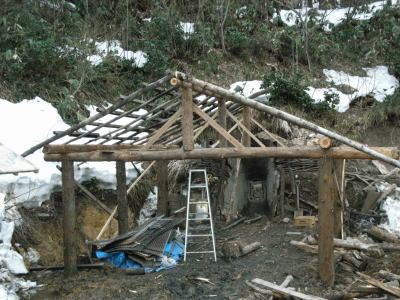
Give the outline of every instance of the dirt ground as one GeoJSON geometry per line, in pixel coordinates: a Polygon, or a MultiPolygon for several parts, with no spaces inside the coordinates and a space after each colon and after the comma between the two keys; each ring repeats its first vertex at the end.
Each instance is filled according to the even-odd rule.
{"type": "Polygon", "coordinates": [[[129,276],[124,274],[123,270],[114,268],[111,266],[98,270],[79,271],[77,276],[66,279],[60,271],[50,271],[32,272],[26,277],[46,286],[30,297],[33,299],[151,299],[255,299],[254,292],[245,284],[245,280],[250,280],[257,277],[280,284],[288,274],[294,275],[294,279],[290,285],[303,292],[322,296],[327,290],[321,283],[317,277],[316,264],[316,256],[302,252],[293,247],[288,243],[293,239],[299,240],[306,234],[312,233],[312,229],[301,228],[280,222],[270,222],[266,217],[256,223],[248,225],[242,224],[225,231],[221,231],[218,223],[216,229],[217,249],[221,249],[222,242],[233,239],[240,239],[248,243],[258,241],[262,244],[262,248],[241,258],[225,260],[219,252],[217,264],[210,260],[210,256],[192,256],[188,262],[182,263],[176,268],[155,273],[149,273],[145,275],[129,276]],[[210,283],[198,280],[198,276],[209,279],[210,283]],[[288,235],[287,232],[302,232],[302,235],[288,235]]]}

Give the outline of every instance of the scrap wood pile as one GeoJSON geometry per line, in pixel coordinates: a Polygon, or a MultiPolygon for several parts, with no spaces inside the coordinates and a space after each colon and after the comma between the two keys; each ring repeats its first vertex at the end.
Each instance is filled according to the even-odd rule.
{"type": "MultiPolygon", "coordinates": [[[[369,266],[376,268],[376,264],[381,264],[383,260],[391,260],[386,255],[393,255],[400,252],[400,238],[384,229],[376,226],[372,226],[366,230],[362,236],[353,238],[341,239],[334,239],[334,254],[336,267],[339,271],[337,277],[337,283],[350,284],[335,294],[335,298],[348,297],[380,296],[386,293],[400,297],[400,291],[399,284],[400,276],[391,272],[393,271],[398,273],[400,264],[398,261],[388,261],[386,268],[392,266],[392,270],[380,270],[378,275],[382,280],[376,279],[361,272],[370,270],[369,266]],[[370,286],[366,286],[363,282],[367,282],[370,286]]],[[[290,244],[305,252],[316,254],[318,253],[317,239],[312,236],[307,236],[300,241],[291,240],[290,244]]],[[[318,261],[316,257],[313,261],[317,265],[318,261]]]]}
{"type": "MultiPolygon", "coordinates": [[[[181,255],[183,251],[182,243],[176,229],[185,220],[182,218],[168,218],[160,216],[148,220],[140,226],[128,232],[111,239],[99,241],[92,241],[88,243],[92,245],[97,249],[96,254],[98,258],[110,258],[109,261],[115,263],[108,254],[122,253],[129,259],[142,267],[153,267],[165,256],[171,256],[175,259],[181,255]],[[177,255],[172,255],[174,253],[177,255]]],[[[117,267],[140,267],[136,265],[124,264],[120,263],[117,267]]]]}

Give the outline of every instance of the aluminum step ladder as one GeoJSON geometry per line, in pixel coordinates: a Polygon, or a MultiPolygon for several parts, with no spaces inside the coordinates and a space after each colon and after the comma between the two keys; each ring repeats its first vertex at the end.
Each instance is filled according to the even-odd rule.
{"type": "Polygon", "coordinates": [[[190,169],[189,174],[187,198],[185,241],[184,257],[184,261],[186,261],[187,255],[190,254],[208,253],[214,255],[214,261],[217,262],[215,240],[211,210],[208,183],[208,178],[206,169],[190,169]],[[199,238],[207,238],[211,238],[212,250],[204,251],[188,251],[188,243],[199,238]],[[200,199],[194,197],[193,189],[194,190],[201,193],[200,199]],[[195,211],[199,206],[206,210],[202,212],[195,211]],[[201,233],[194,233],[195,229],[200,227],[201,233]],[[206,225],[194,226],[198,223],[206,223],[206,225]],[[193,179],[196,180],[200,179],[201,182],[192,182],[193,179]],[[198,173],[198,176],[194,175],[198,173]]]}

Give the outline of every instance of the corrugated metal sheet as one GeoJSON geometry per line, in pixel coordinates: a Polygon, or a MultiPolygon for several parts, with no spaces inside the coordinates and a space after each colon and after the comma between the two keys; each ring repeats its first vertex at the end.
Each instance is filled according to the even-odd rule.
{"type": "Polygon", "coordinates": [[[23,172],[37,172],[39,169],[26,159],[16,153],[1,143],[0,144],[0,174],[15,174],[23,172]]]}

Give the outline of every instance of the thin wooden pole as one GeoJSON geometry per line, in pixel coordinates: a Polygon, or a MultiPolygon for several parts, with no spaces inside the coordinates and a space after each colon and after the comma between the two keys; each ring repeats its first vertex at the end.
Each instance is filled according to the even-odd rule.
{"type": "Polygon", "coordinates": [[[127,196],[126,175],[126,171],[125,162],[117,161],[116,164],[117,191],[118,215],[118,233],[121,234],[125,233],[129,230],[128,219],[128,207],[127,196]]]}
{"type": "Polygon", "coordinates": [[[169,215],[168,194],[168,165],[167,161],[158,161],[157,164],[156,173],[157,171],[157,185],[158,189],[157,210],[157,215],[163,215],[167,216],[169,215]]]}
{"type": "MultiPolygon", "coordinates": [[[[244,106],[243,109],[243,124],[251,133],[251,127],[252,109],[248,106],[244,106]]],[[[243,134],[243,143],[245,147],[251,147],[251,138],[249,134],[245,131],[243,134]]]]}
{"type": "Polygon", "coordinates": [[[181,89],[182,97],[182,120],[181,127],[182,125],[183,147],[184,150],[189,151],[194,149],[193,128],[193,115],[192,102],[193,104],[192,95],[192,89],[188,87],[184,87],[181,89]]]}
{"type": "Polygon", "coordinates": [[[75,274],[77,271],[77,261],[76,238],[76,219],[75,196],[74,170],[73,161],[62,161],[62,186],[63,208],[63,220],[64,242],[64,258],[65,276],[69,276],[75,274]]]}
{"type": "Polygon", "coordinates": [[[318,198],[318,205],[319,209],[318,214],[318,225],[319,241],[318,239],[319,246],[318,250],[319,272],[321,278],[324,283],[332,287],[335,275],[334,270],[334,191],[335,187],[334,182],[334,162],[332,158],[321,158],[319,164],[319,175],[318,198]]]}
{"type": "MultiPolygon", "coordinates": [[[[227,113],[226,104],[226,103],[224,99],[219,98],[218,101],[218,122],[220,126],[226,130],[227,128],[226,111],[227,113]]],[[[222,147],[227,147],[227,141],[221,133],[219,136],[219,146],[222,147]]]]}
{"type": "Polygon", "coordinates": [[[334,177],[335,189],[334,214],[335,218],[334,229],[334,233],[335,237],[340,239],[344,238],[343,223],[344,208],[345,182],[345,171],[346,159],[338,159],[334,161],[334,170],[335,168],[334,177]]]}

